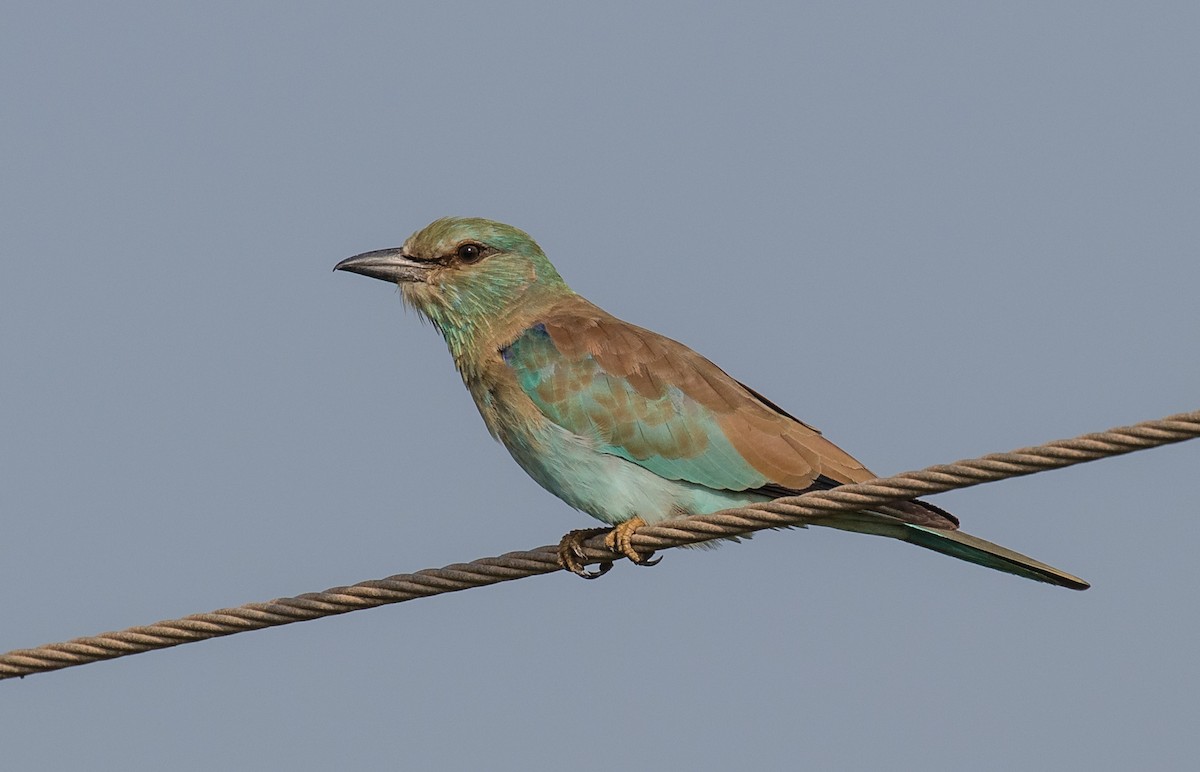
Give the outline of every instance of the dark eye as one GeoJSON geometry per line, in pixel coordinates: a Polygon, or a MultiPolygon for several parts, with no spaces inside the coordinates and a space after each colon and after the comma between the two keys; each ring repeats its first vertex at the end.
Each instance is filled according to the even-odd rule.
{"type": "Polygon", "coordinates": [[[457,252],[458,257],[464,262],[471,263],[479,260],[482,256],[482,249],[478,244],[470,243],[459,245],[457,252]]]}

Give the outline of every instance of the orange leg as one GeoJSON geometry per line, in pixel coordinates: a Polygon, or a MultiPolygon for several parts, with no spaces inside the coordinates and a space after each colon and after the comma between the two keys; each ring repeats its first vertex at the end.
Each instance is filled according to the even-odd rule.
{"type": "Polygon", "coordinates": [[[588,571],[583,561],[587,558],[582,543],[589,538],[602,534],[609,534],[611,529],[601,528],[595,529],[584,529],[569,531],[560,541],[557,552],[557,556],[560,566],[585,579],[595,579],[608,572],[612,567],[612,562],[603,562],[596,571],[588,571]]]}
{"type": "Polygon", "coordinates": [[[653,552],[646,555],[639,553],[632,545],[633,534],[640,528],[646,525],[645,521],[639,516],[634,517],[617,525],[606,535],[605,544],[611,550],[623,555],[636,565],[651,566],[658,564],[662,558],[653,558],[653,552]]]}

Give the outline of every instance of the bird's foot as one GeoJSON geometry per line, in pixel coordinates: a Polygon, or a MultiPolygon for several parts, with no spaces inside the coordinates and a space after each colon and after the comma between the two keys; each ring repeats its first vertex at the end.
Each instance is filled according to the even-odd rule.
{"type": "Polygon", "coordinates": [[[603,534],[610,534],[612,529],[602,528],[573,530],[564,535],[560,541],[557,552],[558,561],[561,567],[585,579],[595,579],[607,573],[614,564],[610,561],[602,562],[596,571],[590,571],[585,568],[586,555],[582,543],[589,538],[603,534]]]}
{"type": "Polygon", "coordinates": [[[633,534],[647,523],[639,516],[634,517],[617,525],[608,532],[605,538],[605,545],[611,550],[623,555],[636,565],[645,566],[657,565],[661,561],[661,557],[655,559],[653,551],[644,555],[636,550],[632,544],[633,534]]]}

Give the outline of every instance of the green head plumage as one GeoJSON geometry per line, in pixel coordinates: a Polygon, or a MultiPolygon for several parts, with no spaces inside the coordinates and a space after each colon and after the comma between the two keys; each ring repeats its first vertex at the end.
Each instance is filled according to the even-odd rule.
{"type": "Polygon", "coordinates": [[[416,309],[442,333],[459,365],[468,348],[521,313],[552,299],[571,292],[536,242],[528,234],[512,226],[481,218],[448,217],[437,220],[412,235],[400,248],[380,250],[352,257],[339,263],[335,269],[346,270],[397,283],[406,304],[416,309]]]}

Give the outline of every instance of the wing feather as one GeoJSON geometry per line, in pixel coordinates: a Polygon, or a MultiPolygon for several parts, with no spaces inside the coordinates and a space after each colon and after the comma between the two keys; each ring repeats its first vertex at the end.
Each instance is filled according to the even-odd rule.
{"type": "Polygon", "coordinates": [[[820,477],[839,482],[853,482],[873,477],[862,465],[813,429],[738,382],[710,361],[676,341],[619,320],[577,297],[555,308],[517,337],[502,353],[525,393],[547,418],[571,432],[592,440],[599,450],[628,459],[661,476],[723,490],[770,488],[804,490],[820,477]]]}

